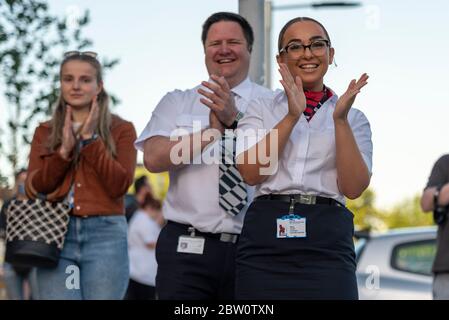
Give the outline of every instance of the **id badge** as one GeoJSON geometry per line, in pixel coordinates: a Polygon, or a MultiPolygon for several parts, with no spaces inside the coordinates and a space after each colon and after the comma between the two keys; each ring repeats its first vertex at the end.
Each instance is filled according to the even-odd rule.
{"type": "Polygon", "coordinates": [[[277,219],[277,229],[276,234],[277,238],[306,238],[306,218],[301,216],[292,214],[289,214],[277,219]]]}
{"type": "Polygon", "coordinates": [[[178,241],[177,252],[184,253],[198,254],[202,255],[204,250],[205,240],[205,238],[192,236],[182,235],[183,236],[179,236],[178,241]]]}

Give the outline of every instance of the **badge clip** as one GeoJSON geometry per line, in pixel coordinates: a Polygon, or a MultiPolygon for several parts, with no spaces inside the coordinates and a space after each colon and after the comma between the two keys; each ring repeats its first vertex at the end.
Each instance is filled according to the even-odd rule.
{"type": "Polygon", "coordinates": [[[189,227],[188,229],[188,233],[189,232],[191,237],[195,237],[195,228],[193,227],[189,227]]]}
{"type": "Polygon", "coordinates": [[[294,214],[295,198],[292,196],[290,199],[289,215],[293,215],[294,214]]]}

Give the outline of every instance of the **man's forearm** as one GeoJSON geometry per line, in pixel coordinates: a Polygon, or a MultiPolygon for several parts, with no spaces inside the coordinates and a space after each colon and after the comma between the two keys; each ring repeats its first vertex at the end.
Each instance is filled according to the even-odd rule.
{"type": "MultiPolygon", "coordinates": [[[[436,189],[436,187],[428,187],[423,193],[423,195],[421,199],[421,206],[423,211],[425,212],[429,212],[434,210],[434,196],[436,189]]],[[[440,193],[438,199],[438,204],[441,206],[445,206],[449,205],[449,183],[447,183],[441,188],[440,193]]]]}
{"type": "Polygon", "coordinates": [[[174,140],[167,137],[159,136],[152,137],[144,142],[144,165],[150,172],[157,173],[176,169],[192,163],[193,159],[202,153],[206,148],[209,145],[221,137],[220,131],[213,129],[204,129],[189,135],[181,136],[174,140]]]}

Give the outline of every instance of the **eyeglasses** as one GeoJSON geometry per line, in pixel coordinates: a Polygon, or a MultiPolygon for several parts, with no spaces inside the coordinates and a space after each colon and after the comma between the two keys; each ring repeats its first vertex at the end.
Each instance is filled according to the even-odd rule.
{"type": "Polygon", "coordinates": [[[280,50],[280,54],[284,52],[290,56],[294,58],[296,58],[300,56],[300,55],[304,53],[306,48],[310,48],[309,49],[313,55],[317,56],[321,56],[325,54],[327,46],[328,48],[329,46],[329,41],[324,39],[319,39],[321,40],[316,40],[311,43],[312,44],[306,45],[301,44],[303,43],[296,42],[292,42],[290,43],[280,50]]]}
{"type": "Polygon", "coordinates": [[[96,59],[98,55],[96,52],[90,51],[78,51],[74,50],[76,51],[69,51],[64,53],[63,58],[65,59],[74,56],[88,56],[93,58],[96,59]]]}

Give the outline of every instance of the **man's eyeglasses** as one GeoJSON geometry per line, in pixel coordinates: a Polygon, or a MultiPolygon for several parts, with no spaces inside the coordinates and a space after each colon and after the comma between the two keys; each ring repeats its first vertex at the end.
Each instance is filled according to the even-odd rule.
{"type": "Polygon", "coordinates": [[[305,52],[306,48],[310,48],[309,49],[313,55],[317,56],[321,56],[325,54],[327,46],[328,48],[329,46],[329,41],[324,39],[319,39],[321,40],[316,40],[309,44],[310,45],[305,45],[299,42],[292,42],[287,45],[283,48],[280,51],[281,55],[284,52],[295,59],[305,52]]]}
{"type": "Polygon", "coordinates": [[[64,53],[63,57],[64,59],[75,56],[88,56],[93,58],[96,59],[98,55],[96,52],[90,51],[78,51],[74,50],[76,51],[69,51],[64,53]]]}

